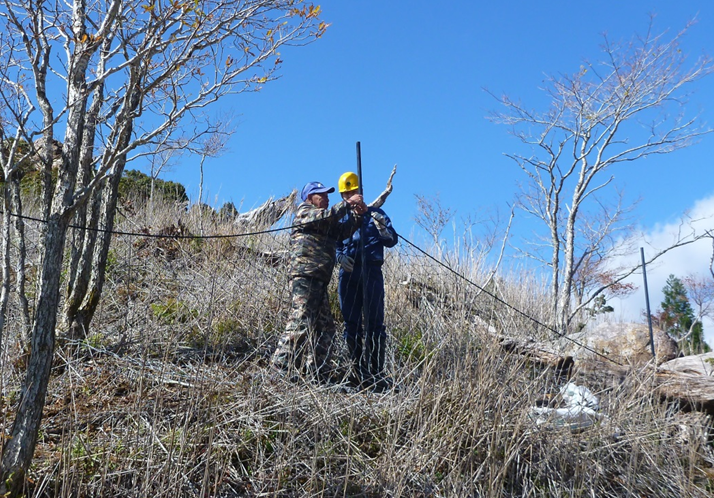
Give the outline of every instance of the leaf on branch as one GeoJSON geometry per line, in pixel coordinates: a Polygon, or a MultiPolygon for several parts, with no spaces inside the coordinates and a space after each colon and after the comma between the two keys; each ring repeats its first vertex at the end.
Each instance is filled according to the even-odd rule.
{"type": "Polygon", "coordinates": [[[318,38],[322,36],[326,30],[331,24],[323,21],[318,25],[318,31],[316,36],[318,37],[318,38]]]}
{"type": "Polygon", "coordinates": [[[309,7],[308,13],[306,17],[307,19],[311,18],[316,17],[320,14],[321,10],[321,9],[320,5],[315,6],[311,5],[309,7]]]}

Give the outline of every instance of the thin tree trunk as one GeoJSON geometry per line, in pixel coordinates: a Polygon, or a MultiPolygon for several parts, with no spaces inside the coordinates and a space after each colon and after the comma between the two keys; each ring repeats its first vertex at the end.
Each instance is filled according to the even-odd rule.
{"type": "Polygon", "coordinates": [[[566,224],[565,233],[564,268],[562,272],[562,282],[560,292],[559,312],[558,319],[559,328],[562,333],[567,333],[569,328],[570,316],[570,307],[573,284],[575,241],[575,222],[577,214],[577,204],[570,211],[566,224]]]}
{"type": "Polygon", "coordinates": [[[38,298],[36,316],[32,332],[31,349],[23,391],[9,438],[4,447],[0,472],[0,493],[8,493],[12,496],[18,496],[21,492],[26,472],[30,464],[37,440],[52,365],[55,341],[56,312],[59,300],[60,272],[67,226],[66,218],[58,215],[53,215],[47,223],[44,239],[45,254],[39,279],[41,291],[38,298]]]}
{"type": "Polygon", "coordinates": [[[559,298],[560,258],[560,240],[557,225],[551,224],[552,255],[551,260],[552,267],[551,280],[551,293],[552,319],[552,323],[557,326],[559,298]]]}
{"type": "MultiPolygon", "coordinates": [[[[65,307],[64,320],[73,334],[81,334],[86,335],[100,299],[105,279],[106,266],[114,223],[120,181],[126,162],[126,155],[122,154],[117,157],[109,157],[104,160],[113,161],[112,173],[98,189],[93,198],[89,225],[100,230],[89,230],[86,236],[87,241],[77,271],[81,276],[76,285],[81,285],[83,292],[73,295],[71,306],[65,307]]],[[[134,124],[128,119],[118,133],[114,150],[125,150],[131,139],[134,124]]],[[[137,92],[131,92],[125,96],[127,104],[124,112],[131,114],[138,107],[141,95],[137,92]]]]}
{"type": "Polygon", "coordinates": [[[78,209],[73,220],[74,227],[71,232],[70,253],[66,294],[68,295],[66,305],[70,305],[72,296],[75,292],[75,287],[77,286],[79,261],[81,257],[86,240],[86,222],[87,214],[85,209],[78,209]]]}
{"type": "Polygon", "coordinates": [[[2,217],[3,221],[2,228],[2,283],[0,293],[0,354],[2,354],[3,339],[10,292],[11,269],[11,256],[10,258],[11,246],[10,240],[11,234],[11,220],[10,213],[11,211],[9,189],[10,182],[8,180],[3,187],[3,213],[2,217]]]}
{"type": "Polygon", "coordinates": [[[200,170],[199,191],[198,201],[199,215],[199,232],[202,237],[203,235],[203,208],[202,201],[203,191],[204,171],[203,167],[206,156],[204,154],[201,158],[199,166],[200,170]]]}
{"type": "Polygon", "coordinates": [[[81,331],[84,335],[88,331],[92,319],[99,303],[102,292],[106,274],[106,264],[108,257],[115,217],[119,183],[123,169],[118,169],[117,173],[110,177],[101,191],[101,207],[92,213],[97,216],[98,221],[91,223],[101,230],[94,230],[91,235],[95,242],[92,247],[94,251],[82,260],[83,272],[87,277],[86,287],[81,304],[77,307],[71,310],[72,314],[65,317],[70,325],[70,330],[81,331]]]}
{"type": "MultiPolygon", "coordinates": [[[[76,320],[77,313],[86,297],[90,284],[92,270],[91,261],[94,254],[98,235],[97,230],[101,204],[101,190],[96,190],[92,196],[89,206],[89,216],[83,216],[84,223],[89,221],[86,229],[82,229],[83,236],[81,249],[78,253],[76,262],[70,277],[72,283],[68,293],[63,314],[63,329],[67,331],[69,337],[75,339],[86,337],[89,323],[82,320],[76,320]]],[[[82,211],[86,213],[87,209],[82,211]]]]}
{"type": "Polygon", "coordinates": [[[13,210],[18,215],[14,217],[15,240],[15,244],[17,248],[17,253],[15,269],[16,286],[16,290],[23,320],[21,337],[24,349],[29,346],[30,336],[30,331],[32,326],[29,309],[29,304],[25,289],[27,280],[25,270],[27,255],[25,236],[24,221],[22,217],[23,210],[20,189],[20,183],[18,178],[13,178],[11,182],[11,191],[13,210]]]}

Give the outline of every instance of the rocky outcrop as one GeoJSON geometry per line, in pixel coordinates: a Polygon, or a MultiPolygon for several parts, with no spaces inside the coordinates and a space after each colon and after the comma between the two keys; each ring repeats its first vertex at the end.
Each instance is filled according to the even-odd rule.
{"type": "MultiPolygon", "coordinates": [[[[51,144],[52,150],[52,168],[55,169],[62,165],[62,143],[53,139],[51,144]]],[[[36,154],[32,156],[32,160],[33,164],[39,164],[44,155],[44,151],[46,146],[46,142],[44,138],[40,138],[34,142],[34,146],[36,154]]]]}
{"type": "MultiPolygon", "coordinates": [[[[565,339],[561,340],[562,350],[566,355],[572,356],[576,364],[580,361],[592,359],[597,359],[598,353],[619,363],[633,366],[644,365],[652,360],[649,330],[647,324],[629,323],[603,323],[593,328],[568,336],[569,340],[565,339]],[[588,347],[581,347],[573,341],[588,347]]],[[[656,328],[653,331],[656,359],[658,365],[673,359],[679,354],[676,342],[665,332],[656,328]]]]}

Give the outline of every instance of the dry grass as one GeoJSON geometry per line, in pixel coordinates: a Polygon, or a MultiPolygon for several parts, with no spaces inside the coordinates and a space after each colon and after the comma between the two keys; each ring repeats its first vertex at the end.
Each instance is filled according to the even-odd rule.
{"type": "MultiPolygon", "coordinates": [[[[391,253],[385,266],[388,328],[391,334],[389,361],[401,392],[380,395],[273,377],[265,365],[287,318],[289,295],[285,263],[274,260],[288,245],[285,233],[242,238],[170,240],[123,236],[115,238],[104,297],[90,337],[79,343],[64,343],[58,350],[27,496],[277,496],[423,497],[488,496],[710,496],[714,488],[709,419],[696,413],[684,413],[653,396],[648,372],[633,372],[622,382],[575,373],[572,381],[586,385],[600,397],[604,422],[579,432],[533,424],[529,409],[549,399],[554,403],[564,378],[502,350],[484,328],[488,322],[501,329],[529,332],[529,324],[404,245],[391,253]]],[[[23,361],[11,328],[1,366],[0,431],[8,433],[20,391],[23,361]]],[[[130,232],[149,227],[153,233],[172,225],[197,234],[197,214],[163,207],[154,212],[128,217],[118,229],[130,232]]],[[[500,296],[532,314],[543,314],[543,297],[521,278],[500,279],[493,284],[500,296]]],[[[203,220],[203,233],[232,233],[232,227],[203,220]]],[[[478,279],[479,268],[470,268],[471,279],[478,279]]]]}

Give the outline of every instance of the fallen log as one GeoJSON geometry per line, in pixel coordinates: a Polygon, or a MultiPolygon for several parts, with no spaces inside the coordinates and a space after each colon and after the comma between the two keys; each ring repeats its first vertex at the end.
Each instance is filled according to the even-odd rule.
{"type": "Polygon", "coordinates": [[[655,388],[658,393],[666,399],[673,400],[680,402],[682,407],[686,409],[700,411],[704,412],[710,415],[714,415],[714,378],[708,376],[666,371],[659,369],[655,374],[655,388]]]}
{"type": "Polygon", "coordinates": [[[666,371],[696,375],[710,376],[714,375],[714,352],[706,353],[681,357],[673,359],[659,366],[662,370],[666,371]]]}
{"type": "MultiPolygon", "coordinates": [[[[655,368],[653,390],[665,400],[677,402],[683,409],[703,412],[714,416],[714,377],[701,374],[679,372],[670,370],[665,366],[655,368]]],[[[529,360],[554,369],[559,374],[566,374],[570,376],[574,371],[594,373],[621,381],[630,373],[634,372],[636,366],[625,366],[605,361],[595,361],[579,362],[571,356],[560,354],[533,341],[502,336],[497,339],[503,349],[510,352],[527,356],[529,360]]]]}
{"type": "Polygon", "coordinates": [[[500,345],[504,350],[522,355],[544,366],[554,368],[557,374],[562,375],[570,375],[574,362],[574,357],[566,355],[561,355],[553,351],[547,350],[533,340],[527,342],[509,337],[499,337],[500,345]]]}

